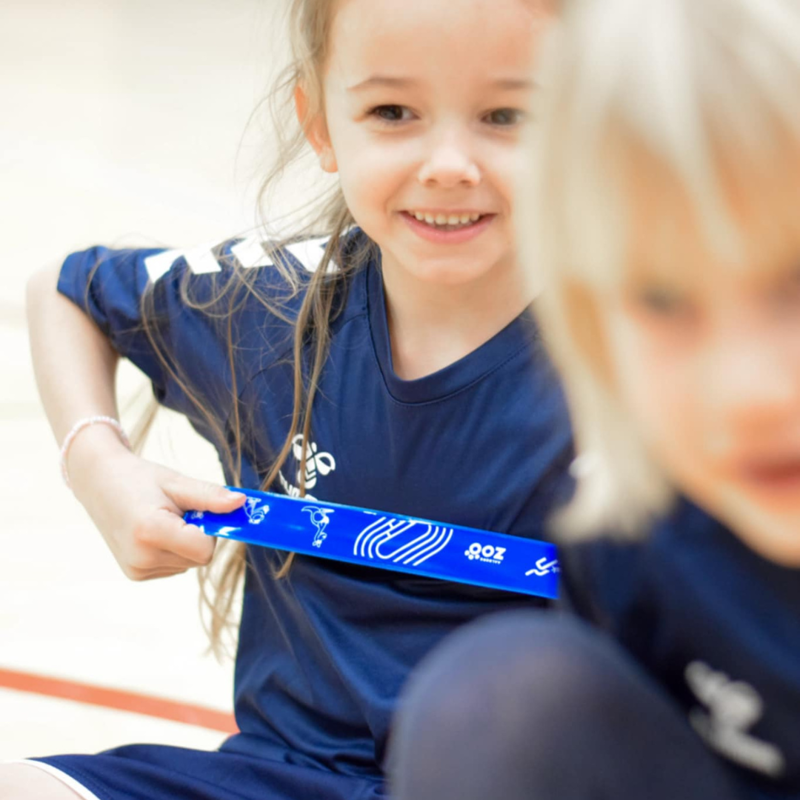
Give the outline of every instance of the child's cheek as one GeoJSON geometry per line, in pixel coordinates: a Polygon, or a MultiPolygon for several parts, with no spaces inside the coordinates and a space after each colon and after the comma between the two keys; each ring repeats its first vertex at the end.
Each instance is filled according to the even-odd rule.
{"type": "Polygon", "coordinates": [[[696,416],[693,399],[698,387],[694,386],[694,370],[687,353],[673,342],[668,342],[629,318],[620,316],[609,332],[618,390],[623,407],[631,416],[642,438],[655,456],[669,472],[680,469],[681,453],[685,453],[696,435],[696,416]]]}

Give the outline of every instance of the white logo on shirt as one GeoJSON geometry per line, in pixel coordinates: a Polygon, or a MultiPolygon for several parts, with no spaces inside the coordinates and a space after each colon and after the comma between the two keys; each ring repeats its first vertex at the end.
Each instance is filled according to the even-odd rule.
{"type": "MultiPolygon", "coordinates": [[[[312,489],[316,485],[318,473],[324,477],[336,469],[336,463],[334,457],[328,452],[318,452],[318,447],[316,443],[311,441],[306,449],[305,472],[305,489],[312,489]]],[[[303,434],[299,434],[292,439],[292,449],[294,457],[299,463],[303,457],[303,447],[304,439],[303,434]]],[[[296,474],[296,482],[301,485],[302,465],[296,474]]]]}
{"type": "Polygon", "coordinates": [[[688,686],[699,700],[708,708],[708,712],[699,708],[691,709],[689,716],[690,722],[701,737],[716,751],[741,765],[774,777],[781,775],[785,768],[785,760],[780,750],[774,745],[756,738],[747,731],[763,716],[763,701],[754,688],[745,682],[732,680],[724,673],[716,671],[703,662],[695,661],[686,666],[685,675],[688,686]]]}
{"type": "MultiPolygon", "coordinates": [[[[298,498],[302,495],[299,488],[304,470],[305,476],[305,486],[306,492],[305,497],[311,500],[318,499],[307,491],[317,485],[319,476],[326,476],[336,469],[336,463],[332,454],[325,452],[319,452],[317,444],[311,441],[306,449],[306,456],[305,465],[300,467],[296,473],[297,486],[291,483],[284,477],[282,470],[278,472],[278,479],[287,496],[298,498]]],[[[299,464],[302,460],[303,454],[303,443],[304,439],[302,434],[299,434],[292,439],[292,453],[299,464]]]]}

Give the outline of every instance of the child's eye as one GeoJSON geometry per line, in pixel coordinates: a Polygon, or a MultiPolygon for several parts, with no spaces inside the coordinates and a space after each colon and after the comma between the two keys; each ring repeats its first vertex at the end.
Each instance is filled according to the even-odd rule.
{"type": "Polygon", "coordinates": [[[786,290],[796,297],[800,292],[800,266],[797,266],[789,272],[786,281],[786,290]]]}
{"type": "Polygon", "coordinates": [[[775,303],[779,307],[784,307],[790,309],[796,309],[800,299],[800,266],[792,270],[777,282],[772,291],[775,303]]]}
{"type": "Polygon", "coordinates": [[[384,122],[393,123],[408,121],[413,118],[413,113],[406,107],[399,105],[381,105],[370,110],[369,115],[375,117],[384,122]]]}
{"type": "Polygon", "coordinates": [[[634,298],[637,306],[649,314],[663,318],[674,318],[680,316],[686,316],[692,313],[693,309],[691,302],[678,292],[660,287],[646,287],[637,291],[634,298]]]}
{"type": "Polygon", "coordinates": [[[521,122],[525,116],[524,112],[518,109],[508,108],[503,108],[490,111],[483,119],[493,125],[501,127],[512,126],[521,122]]]}

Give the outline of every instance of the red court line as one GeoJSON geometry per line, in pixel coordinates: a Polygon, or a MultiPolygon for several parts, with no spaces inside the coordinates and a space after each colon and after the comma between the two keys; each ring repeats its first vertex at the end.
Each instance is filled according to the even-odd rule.
{"type": "Polygon", "coordinates": [[[81,703],[115,709],[188,724],[232,734],[238,731],[233,715],[207,708],[131,692],[104,688],[78,682],[8,670],[0,669],[0,687],[47,696],[71,700],[81,703]]]}

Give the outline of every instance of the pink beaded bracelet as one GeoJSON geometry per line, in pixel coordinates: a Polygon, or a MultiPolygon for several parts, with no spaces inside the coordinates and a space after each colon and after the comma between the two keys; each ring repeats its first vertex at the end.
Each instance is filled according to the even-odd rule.
{"type": "Polygon", "coordinates": [[[67,467],[67,459],[70,448],[74,440],[79,433],[86,428],[95,424],[105,424],[109,425],[115,429],[125,446],[131,449],[131,444],[120,422],[115,418],[108,416],[97,415],[81,419],[74,425],[65,438],[60,453],[60,465],[62,476],[67,487],[71,488],[67,467]]]}

